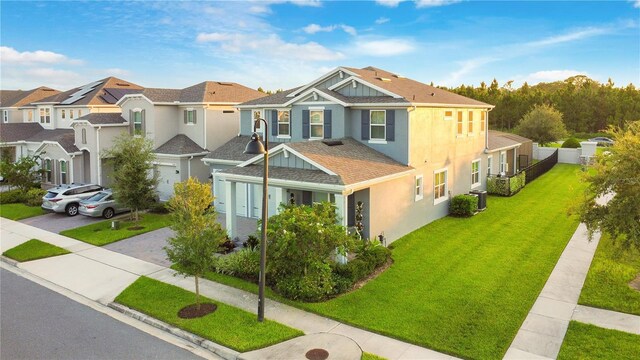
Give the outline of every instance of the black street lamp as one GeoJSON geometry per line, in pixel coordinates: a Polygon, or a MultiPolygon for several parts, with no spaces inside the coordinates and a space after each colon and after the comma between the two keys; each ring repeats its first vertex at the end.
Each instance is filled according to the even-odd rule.
{"type": "Polygon", "coordinates": [[[267,136],[268,132],[268,125],[266,120],[259,118],[254,121],[254,132],[251,137],[250,141],[246,146],[244,153],[257,155],[264,154],[263,194],[262,205],[262,223],[261,234],[262,232],[260,251],[259,295],[258,310],[258,322],[264,322],[264,293],[266,278],[266,260],[267,232],[266,234],[268,215],[267,207],[268,191],[268,140],[267,136]],[[264,146],[260,140],[260,136],[256,132],[260,121],[264,122],[264,146]]]}

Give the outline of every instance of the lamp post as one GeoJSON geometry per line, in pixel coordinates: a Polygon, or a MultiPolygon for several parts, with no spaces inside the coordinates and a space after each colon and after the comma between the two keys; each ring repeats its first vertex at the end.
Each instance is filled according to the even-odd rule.
{"type": "Polygon", "coordinates": [[[254,132],[251,137],[250,141],[246,146],[244,153],[257,155],[264,154],[263,192],[262,207],[262,221],[260,251],[259,295],[258,306],[258,322],[264,322],[264,294],[266,278],[266,261],[267,231],[268,211],[267,212],[268,200],[268,140],[267,136],[268,132],[268,125],[266,119],[256,118],[254,124],[254,132]],[[259,136],[256,131],[261,120],[264,124],[264,146],[262,143],[259,136]]]}

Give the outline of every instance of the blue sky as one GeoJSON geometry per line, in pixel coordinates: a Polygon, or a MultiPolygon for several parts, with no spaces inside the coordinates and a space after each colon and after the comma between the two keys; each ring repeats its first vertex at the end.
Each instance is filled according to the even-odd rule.
{"type": "Polygon", "coordinates": [[[161,2],[141,1],[134,2],[98,1],[72,2],[1,2],[0,77],[2,89],[25,89],[46,85],[64,90],[104,77],[112,75],[149,87],[181,88],[206,80],[234,81],[256,88],[275,89],[299,86],[340,65],[355,67],[375,66],[427,83],[450,86],[488,82],[495,78],[502,84],[511,79],[518,86],[527,80],[530,84],[559,80],[575,74],[585,74],[599,81],[606,81],[610,76],[619,87],[631,83],[640,86],[640,0],[595,2],[506,2],[432,0],[412,1],[354,1],[350,2],[299,0],[295,1],[161,2]]]}

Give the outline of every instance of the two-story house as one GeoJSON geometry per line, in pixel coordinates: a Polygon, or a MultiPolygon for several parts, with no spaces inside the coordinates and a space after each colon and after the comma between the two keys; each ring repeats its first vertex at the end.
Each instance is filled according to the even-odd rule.
{"type": "Polygon", "coordinates": [[[268,131],[261,125],[256,131],[269,139],[269,214],[274,215],[280,203],[310,204],[317,201],[329,201],[335,204],[345,226],[354,226],[356,204],[362,201],[365,233],[369,237],[383,235],[390,242],[448,213],[450,196],[485,188],[488,112],[494,107],[375,67],[357,68],[339,67],[300,87],[240,104],[240,135],[204,157],[203,161],[210,166],[214,181],[215,205],[218,211],[226,213],[226,225],[231,237],[237,236],[236,216],[259,218],[261,213],[262,156],[245,155],[243,151],[252,133],[255,117],[268,120],[268,131]]]}
{"type": "Polygon", "coordinates": [[[0,90],[0,116],[2,116],[2,123],[13,123],[30,122],[34,121],[34,112],[23,114],[19,108],[28,104],[60,93],[60,91],[43,86],[30,90],[0,90]]]}

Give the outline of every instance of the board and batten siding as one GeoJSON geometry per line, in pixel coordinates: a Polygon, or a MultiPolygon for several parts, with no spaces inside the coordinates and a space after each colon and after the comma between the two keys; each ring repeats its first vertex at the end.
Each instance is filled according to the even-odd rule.
{"type": "Polygon", "coordinates": [[[365,86],[358,82],[356,82],[356,87],[354,88],[351,82],[337,90],[337,92],[345,96],[388,96],[388,95],[371,88],[367,86],[365,86]]]}

